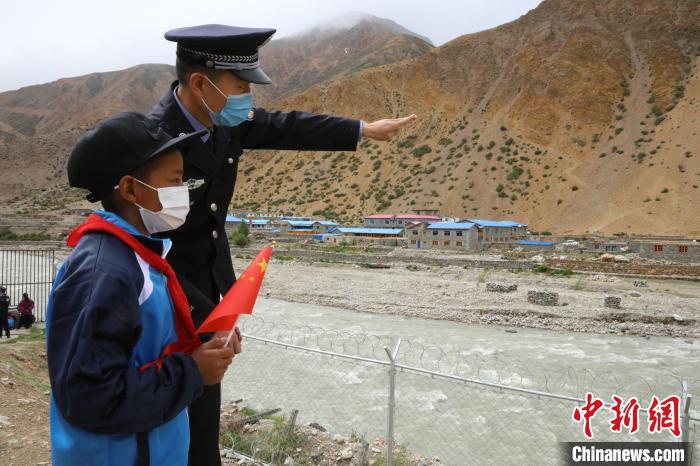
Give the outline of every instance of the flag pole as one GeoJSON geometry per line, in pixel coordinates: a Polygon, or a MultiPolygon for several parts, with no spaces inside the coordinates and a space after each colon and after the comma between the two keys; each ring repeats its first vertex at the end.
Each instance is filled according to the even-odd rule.
{"type": "Polygon", "coordinates": [[[235,330],[235,324],[229,332],[224,346],[228,346],[231,340],[233,334],[235,330]]]}
{"type": "MultiPolygon", "coordinates": [[[[233,325],[229,331],[224,346],[228,346],[230,343],[236,328],[235,324],[237,320],[239,314],[235,315],[235,316],[233,325]]],[[[261,282],[264,275],[266,264],[264,256],[261,262],[262,265],[261,270],[260,280],[261,282]]],[[[268,257],[270,257],[272,250],[277,242],[273,240],[269,246],[271,250],[268,257]]],[[[254,304],[254,299],[249,312],[242,312],[245,313],[252,313],[252,307],[254,304]]],[[[259,256],[263,254],[265,249],[264,247],[259,256]]],[[[256,293],[256,298],[259,291],[259,284],[258,286],[258,290],[256,293]]],[[[230,289],[226,296],[228,296],[231,291],[230,289]]],[[[249,272],[247,268],[245,273],[249,272]]],[[[251,262],[250,268],[253,264],[251,262]]]]}

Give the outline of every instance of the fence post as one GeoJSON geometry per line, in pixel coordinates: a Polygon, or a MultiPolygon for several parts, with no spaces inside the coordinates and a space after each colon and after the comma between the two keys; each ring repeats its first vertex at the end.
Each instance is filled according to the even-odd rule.
{"type": "Polygon", "coordinates": [[[693,456],[694,450],[693,445],[690,445],[689,431],[690,427],[690,414],[689,412],[692,399],[687,381],[682,381],[682,392],[681,396],[682,406],[681,405],[682,413],[682,417],[681,436],[680,441],[686,443],[686,452],[689,456],[688,465],[693,465],[693,456]]]}
{"type": "Polygon", "coordinates": [[[394,429],[395,390],[395,383],[396,371],[395,360],[401,344],[401,338],[399,338],[392,353],[387,346],[383,347],[390,361],[389,370],[389,391],[388,414],[387,438],[386,466],[393,466],[394,429]]]}

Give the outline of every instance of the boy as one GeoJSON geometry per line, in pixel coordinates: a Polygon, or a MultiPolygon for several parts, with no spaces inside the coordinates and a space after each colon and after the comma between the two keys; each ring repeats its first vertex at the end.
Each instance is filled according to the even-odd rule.
{"type": "Polygon", "coordinates": [[[240,346],[235,334],[233,348],[224,346],[223,340],[216,338],[200,346],[191,318],[189,305],[172,270],[164,259],[171,246],[170,240],[152,238],[151,234],[174,229],[183,223],[189,208],[188,186],[183,183],[183,161],[178,148],[202,132],[185,134],[173,139],[140,113],[121,113],[101,122],[78,141],[68,160],[68,178],[71,185],[89,190],[88,200],[102,202],[104,210],[92,215],[69,236],[68,244],[76,247],[59,271],[53,286],[47,310],[47,354],[52,393],[50,403],[52,460],[54,465],[187,465],[189,438],[187,406],[202,393],[204,386],[219,383],[240,346]]]}

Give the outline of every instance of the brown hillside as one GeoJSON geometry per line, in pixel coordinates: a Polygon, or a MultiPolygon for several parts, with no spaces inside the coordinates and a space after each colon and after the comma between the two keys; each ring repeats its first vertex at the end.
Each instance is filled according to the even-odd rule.
{"type": "Polygon", "coordinates": [[[367,120],[387,115],[419,114],[421,120],[395,144],[367,144],[356,154],[259,153],[241,168],[245,175],[234,202],[236,206],[304,213],[322,212],[347,220],[374,211],[399,212],[418,207],[435,207],[455,216],[512,217],[530,224],[534,229],[561,232],[631,232],[700,234],[700,218],[688,215],[688,208],[700,202],[700,144],[698,118],[700,34],[700,10],[694,0],[590,1],[549,0],[514,22],[484,32],[463,36],[414,60],[376,68],[315,87],[286,101],[283,107],[353,115],[367,120]]]}
{"type": "MultiPolygon", "coordinates": [[[[316,85],[280,100],[285,88],[257,90],[258,102],[273,102],[279,107],[341,114],[369,119],[417,113],[421,119],[395,142],[375,144],[365,140],[357,153],[256,152],[255,157],[244,157],[233,207],[323,215],[355,222],[365,213],[400,212],[419,207],[434,207],[451,216],[513,218],[530,224],[532,229],[559,232],[626,232],[700,235],[700,217],[691,214],[700,200],[700,145],[698,117],[700,90],[700,9],[696,0],[608,0],[545,0],[539,7],[515,21],[490,30],[463,36],[410,60],[417,37],[398,33],[391,41],[353,39],[352,57],[334,62],[326,60],[348,45],[319,43],[316,52],[289,39],[287,56],[274,60],[262,55],[269,73],[294,90],[300,81],[316,85]],[[387,57],[386,64],[364,69],[363,63],[383,63],[372,57],[387,57]],[[404,45],[392,53],[393,40],[404,45]]],[[[55,184],[63,182],[62,167],[71,142],[81,130],[74,128],[119,108],[146,109],[165,88],[168,78],[146,90],[134,76],[102,77],[100,89],[112,89],[109,99],[100,92],[90,98],[88,77],[65,80],[70,92],[43,89],[34,106],[28,104],[39,92],[25,89],[0,95],[0,136],[10,144],[0,145],[0,162],[20,176],[3,179],[0,195],[7,199],[34,187],[38,191],[20,196],[8,206],[16,211],[63,207],[69,200],[55,184]]]]}
{"type": "MultiPolygon", "coordinates": [[[[148,111],[166,90],[174,78],[174,67],[166,65],[141,65],[126,70],[62,79],[52,83],[26,87],[15,91],[0,93],[0,162],[5,173],[18,175],[4,177],[0,182],[0,199],[12,201],[4,210],[25,215],[40,211],[59,209],[82,198],[80,193],[65,189],[65,160],[76,139],[95,122],[117,111],[148,111]]],[[[292,38],[272,41],[264,50],[263,59],[266,71],[275,78],[275,86],[257,86],[256,99],[259,103],[270,102],[276,94],[290,94],[292,89],[305,89],[313,84],[380,64],[389,63],[418,56],[433,47],[428,42],[393,22],[367,15],[341,18],[345,24],[311,30],[292,38]]]]}

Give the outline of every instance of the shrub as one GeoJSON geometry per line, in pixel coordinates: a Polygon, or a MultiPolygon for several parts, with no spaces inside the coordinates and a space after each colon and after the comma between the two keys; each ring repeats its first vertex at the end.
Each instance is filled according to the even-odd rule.
{"type": "Polygon", "coordinates": [[[524,171],[521,167],[515,166],[514,166],[510,173],[507,175],[507,179],[513,181],[511,180],[516,180],[521,176],[524,171]]]}
{"type": "Polygon", "coordinates": [[[239,247],[246,247],[249,243],[249,237],[248,239],[249,232],[249,227],[247,223],[241,222],[238,228],[231,236],[231,242],[235,245],[239,247]]]}
{"type": "Polygon", "coordinates": [[[412,153],[414,156],[419,158],[424,155],[433,151],[432,150],[428,145],[423,145],[414,149],[413,149],[412,153]]]}

